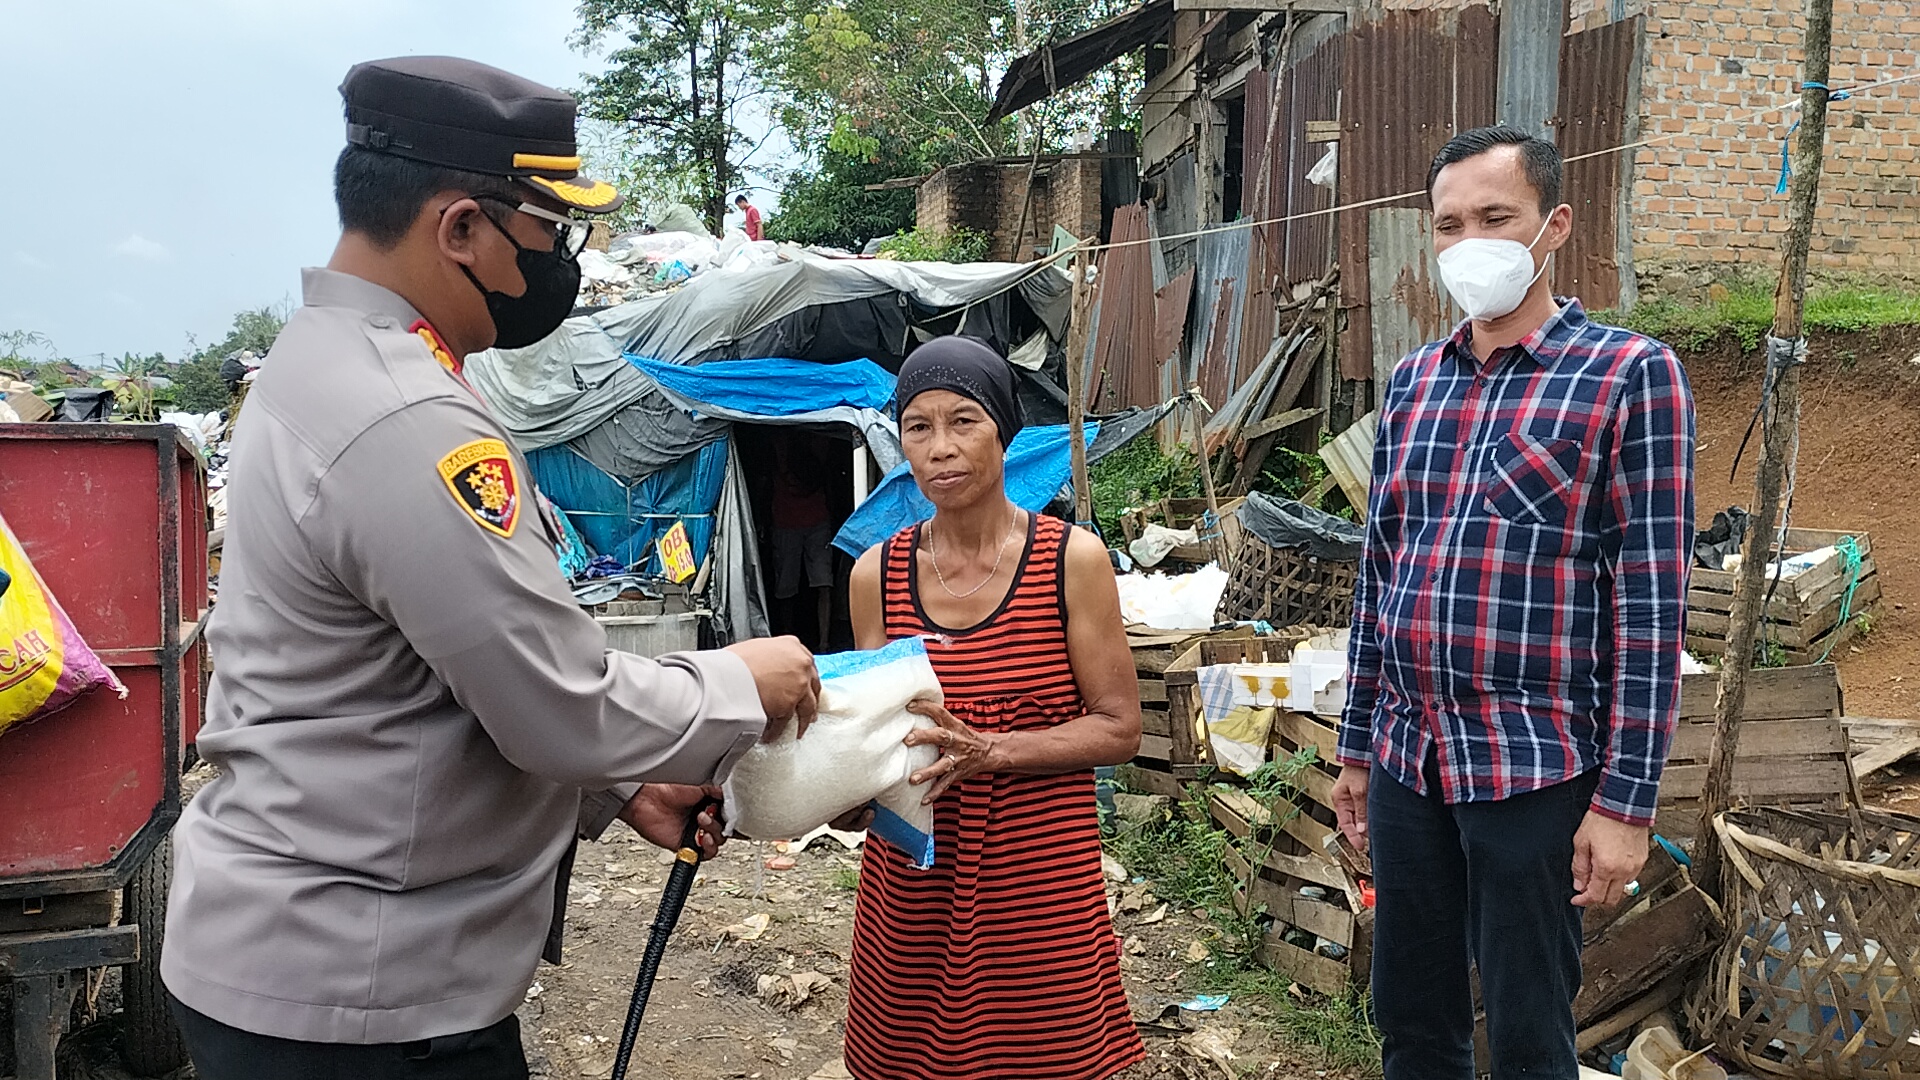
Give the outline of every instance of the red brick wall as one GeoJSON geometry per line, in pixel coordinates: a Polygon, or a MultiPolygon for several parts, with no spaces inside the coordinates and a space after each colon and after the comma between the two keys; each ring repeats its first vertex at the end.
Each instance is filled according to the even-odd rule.
{"type": "MultiPolygon", "coordinates": [[[[1636,152],[1634,201],[1634,257],[1642,288],[1668,294],[1689,292],[1730,271],[1773,275],[1785,222],[1786,196],[1776,194],[1782,142],[1794,113],[1752,114],[1797,94],[1802,58],[1803,0],[1721,0],[1717,2],[1646,1],[1648,47],[1642,92],[1642,137],[1677,136],[1636,152]]],[[[1828,276],[1920,280],[1920,81],[1833,104],[1811,260],[1814,272],[1828,276]]],[[[1844,87],[1914,72],[1920,45],[1920,5],[1897,0],[1835,0],[1831,86],[1844,87]]],[[[1576,0],[1576,19],[1593,17],[1580,10],[1596,0],[1576,0]]]]}
{"type": "Polygon", "coordinates": [[[988,259],[999,261],[1026,261],[1035,249],[1047,247],[1056,223],[1082,238],[1098,234],[1101,218],[1101,162],[1099,158],[1068,157],[1050,160],[1043,158],[1032,188],[1033,196],[1022,227],[1022,205],[1027,186],[1028,164],[970,163],[943,168],[919,188],[916,221],[922,230],[943,232],[964,228],[986,233],[992,238],[988,259]]]}

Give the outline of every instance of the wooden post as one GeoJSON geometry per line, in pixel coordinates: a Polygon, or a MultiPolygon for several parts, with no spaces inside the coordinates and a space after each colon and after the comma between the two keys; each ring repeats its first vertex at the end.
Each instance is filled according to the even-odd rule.
{"type": "Polygon", "coordinates": [[[1204,440],[1203,419],[1201,415],[1202,401],[1199,386],[1190,387],[1187,406],[1192,434],[1210,516],[1213,524],[1213,535],[1207,542],[1215,560],[1224,571],[1229,555],[1226,546],[1216,489],[1204,440]]]}
{"type": "Polygon", "coordinates": [[[1748,674],[1768,591],[1766,576],[1799,420],[1799,387],[1807,261],[1823,159],[1831,46],[1832,0],[1807,0],[1804,72],[1798,138],[1793,155],[1788,229],[1775,296],[1775,314],[1768,344],[1770,394],[1763,403],[1765,431],[1756,481],[1756,508],[1747,533],[1734,596],[1727,647],[1719,679],[1715,721],[1694,862],[1701,888],[1719,899],[1722,853],[1712,821],[1732,805],[1731,785],[1748,674]]]}
{"type": "Polygon", "coordinates": [[[1093,521],[1085,435],[1086,391],[1086,354],[1092,343],[1085,324],[1091,315],[1088,299],[1087,271],[1092,264],[1091,253],[1083,250],[1075,255],[1072,264],[1073,282],[1070,331],[1067,338],[1066,383],[1070,452],[1070,481],[1074,496],[1076,525],[1093,521]]]}

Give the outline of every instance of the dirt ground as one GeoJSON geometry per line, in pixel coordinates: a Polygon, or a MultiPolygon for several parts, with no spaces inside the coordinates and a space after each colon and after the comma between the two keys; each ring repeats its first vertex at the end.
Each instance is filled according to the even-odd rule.
{"type": "MultiPolygon", "coordinates": [[[[1884,596],[1871,632],[1836,654],[1848,715],[1900,719],[1920,718],[1920,362],[1920,327],[1816,337],[1810,341],[1810,360],[1803,373],[1800,465],[1791,514],[1794,526],[1870,533],[1884,596]]],[[[1695,394],[1698,423],[1697,503],[1702,522],[1733,504],[1751,508],[1759,438],[1748,447],[1738,478],[1728,479],[1735,455],[1758,401],[1764,357],[1729,344],[1686,359],[1695,394]]],[[[1920,761],[1911,760],[1865,779],[1867,800],[1909,813],[1920,813],[1920,761]]]]}
{"type": "MultiPolygon", "coordinates": [[[[858,854],[825,837],[792,856],[792,870],[765,870],[765,860],[781,855],[773,846],[735,842],[704,868],[669,947],[640,1037],[631,1075],[666,1080],[847,1080],[840,1058],[858,854]]],[[[542,967],[520,1015],[533,1076],[545,1080],[595,1080],[609,1076],[636,967],[645,945],[671,858],[617,824],[602,843],[582,845],[570,896],[566,964],[542,967]]],[[[1117,929],[1126,944],[1123,967],[1135,1017],[1141,1020],[1150,1059],[1116,1080],[1197,1080],[1228,1077],[1217,1062],[1221,1049],[1231,1053],[1237,1076],[1354,1080],[1351,1074],[1329,1067],[1315,1049],[1292,1046],[1274,1034],[1269,1014],[1259,1006],[1234,1000],[1217,1012],[1166,1015],[1170,1006],[1192,997],[1189,951],[1209,933],[1195,913],[1165,909],[1144,884],[1109,881],[1117,929]]],[[[98,1001],[98,1018],[64,1042],[61,1080],[132,1080],[117,1062],[116,989],[110,982],[98,1001]]],[[[190,1068],[167,1080],[192,1080],[190,1068]]]]}

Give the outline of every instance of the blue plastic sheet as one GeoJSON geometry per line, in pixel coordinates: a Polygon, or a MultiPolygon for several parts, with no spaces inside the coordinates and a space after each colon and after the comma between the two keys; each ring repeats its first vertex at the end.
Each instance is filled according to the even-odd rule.
{"type": "MultiPolygon", "coordinates": [[[[1006,454],[1005,485],[1008,496],[1017,506],[1030,511],[1040,511],[1057,496],[1070,477],[1071,465],[1068,427],[1064,425],[1022,428],[1006,454]]],[[[833,545],[856,557],[905,527],[932,518],[934,508],[915,484],[908,464],[903,463],[891,471],[839,530],[833,545]]],[[[1098,434],[1098,423],[1087,422],[1084,434],[1089,445],[1098,434]]]]}
{"type": "Polygon", "coordinates": [[[893,398],[895,379],[889,372],[866,359],[834,364],[784,359],[752,359],[683,366],[631,355],[627,358],[664,389],[684,399],[735,414],[765,417],[789,416],[847,406],[885,411],[893,398]]]}
{"type": "Polygon", "coordinates": [[[594,551],[617,559],[624,566],[633,566],[645,555],[644,570],[661,573],[658,556],[647,548],[678,521],[685,521],[696,564],[705,559],[713,536],[717,507],[728,462],[728,443],[724,439],[709,444],[673,465],[635,481],[614,477],[564,446],[535,450],[526,456],[537,487],[563,511],[594,551]]]}

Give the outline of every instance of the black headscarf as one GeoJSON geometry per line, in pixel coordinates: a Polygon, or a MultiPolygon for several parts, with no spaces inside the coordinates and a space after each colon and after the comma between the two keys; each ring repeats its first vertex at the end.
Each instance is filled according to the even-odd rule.
{"type": "Polygon", "coordinates": [[[902,365],[896,386],[897,418],[918,394],[933,390],[947,390],[979,403],[996,425],[1003,449],[1009,446],[1022,425],[1014,378],[1007,361],[983,340],[971,336],[953,335],[934,339],[911,353],[902,365]]]}

